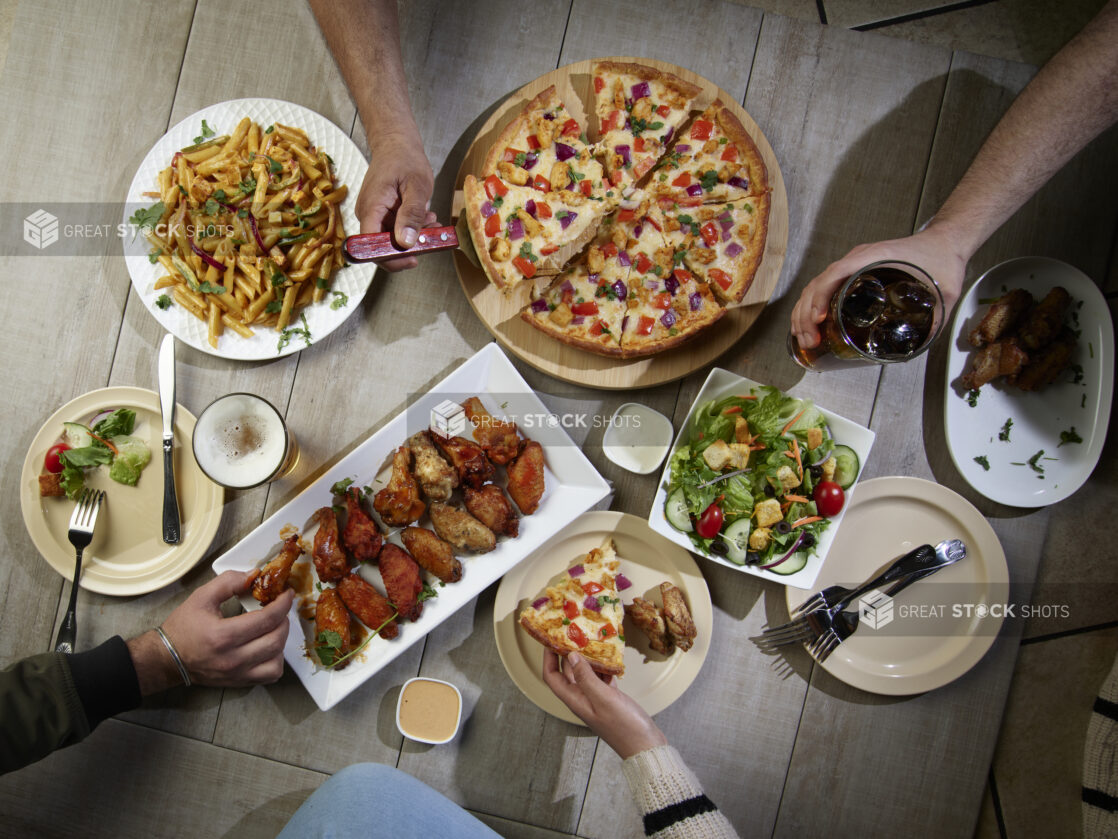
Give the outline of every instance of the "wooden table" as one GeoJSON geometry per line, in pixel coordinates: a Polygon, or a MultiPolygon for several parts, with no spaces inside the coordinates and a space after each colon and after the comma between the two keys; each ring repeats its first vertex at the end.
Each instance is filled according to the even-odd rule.
{"type": "MultiPolygon", "coordinates": [[[[1018,596],[1033,582],[1050,516],[1075,516],[1075,498],[1039,512],[1000,508],[970,494],[948,463],[942,431],[943,347],[926,362],[805,378],[785,355],[784,342],[791,306],[806,280],[855,243],[908,234],[934,211],[1033,68],[784,18],[738,5],[669,0],[652,16],[637,2],[475,3],[417,0],[402,6],[403,48],[416,115],[437,177],[433,208],[447,218],[454,175],[477,126],[501,96],[556,66],[600,55],[647,55],[689,67],[738,97],[769,138],[782,164],[791,210],[788,256],[774,301],[755,327],[717,363],[731,370],[805,395],[877,431],[866,474],[930,477],[966,494],[990,519],[1005,547],[1018,596]]],[[[0,780],[0,824],[44,834],[271,836],[326,774],[363,759],[397,765],[481,815],[506,836],[638,836],[642,831],[613,753],[587,732],[540,713],[509,681],[494,649],[491,588],[343,703],[323,714],[291,675],[265,689],[172,691],[101,727],[84,743],[0,780]],[[470,716],[454,744],[433,749],[400,740],[392,719],[399,686],[418,672],[460,685],[470,716]]],[[[743,836],[914,835],[970,836],[975,822],[1017,651],[1020,623],[1009,622],[981,664],[950,686],[905,700],[875,697],[843,685],[793,649],[783,675],[747,639],[783,609],[783,588],[702,561],[716,610],[712,651],[697,681],[657,721],[743,836]]],[[[167,127],[209,103],[252,95],[288,99],[322,113],[362,142],[352,103],[308,9],[300,2],[181,0],[156,4],[107,0],[99,3],[25,2],[13,13],[0,89],[5,202],[120,202],[139,160],[167,127]]],[[[247,389],[281,406],[303,443],[302,461],[294,475],[270,487],[229,495],[212,553],[179,583],[140,598],[79,595],[80,647],[87,648],[112,634],[133,635],[154,625],[210,575],[209,563],[422,391],[491,339],[460,292],[445,254],[402,276],[378,275],[360,310],[326,340],[281,361],[238,365],[181,348],[178,400],[195,413],[219,393],[247,389]]],[[[56,406],[106,384],[155,388],[154,356],[162,331],[133,294],[117,240],[108,240],[93,257],[2,257],[6,362],[0,370],[2,454],[9,487],[0,506],[0,664],[49,648],[69,587],[37,554],[22,525],[15,479],[32,435],[56,406]]],[[[972,263],[972,275],[1015,254],[1051,254],[1103,280],[1118,212],[1114,133],[1079,158],[985,246],[972,263]]],[[[588,457],[616,487],[613,509],[646,516],[657,479],[626,474],[602,457],[599,430],[583,441],[588,457]]],[[[526,368],[523,374],[546,402],[570,399],[605,416],[634,394],[577,389],[526,368]]],[[[706,370],[638,395],[680,424],[706,370]]]]}

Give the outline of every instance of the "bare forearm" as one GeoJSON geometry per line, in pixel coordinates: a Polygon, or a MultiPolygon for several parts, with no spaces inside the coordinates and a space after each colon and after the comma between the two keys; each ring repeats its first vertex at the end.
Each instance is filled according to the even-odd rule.
{"type": "Polygon", "coordinates": [[[941,228],[958,246],[962,258],[967,259],[1070,158],[1118,118],[1118,0],[1111,0],[1089,25],[1043,67],[1015,101],[991,133],[971,165],[930,225],[941,228]]]}
{"type": "Polygon", "coordinates": [[[370,145],[375,146],[381,137],[399,134],[418,135],[410,102],[400,46],[398,16],[396,0],[310,0],[310,5],[356,105],[370,145]]]}

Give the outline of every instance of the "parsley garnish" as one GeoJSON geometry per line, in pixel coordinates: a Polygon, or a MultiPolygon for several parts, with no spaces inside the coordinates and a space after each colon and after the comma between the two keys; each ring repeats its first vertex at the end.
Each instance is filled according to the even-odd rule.
{"type": "Polygon", "coordinates": [[[212,197],[207,199],[204,205],[204,212],[206,215],[213,216],[219,212],[219,206],[216,200],[212,197]]]}
{"type": "Polygon", "coordinates": [[[252,194],[255,190],[257,186],[256,178],[249,176],[242,180],[239,185],[240,190],[247,195],[252,194]]]}
{"type": "Polygon", "coordinates": [[[334,298],[329,305],[332,310],[337,310],[348,305],[348,297],[344,292],[338,291],[333,291],[334,298]]]}
{"type": "Polygon", "coordinates": [[[1081,444],[1083,441],[1073,425],[1069,430],[1060,432],[1060,442],[1057,447],[1059,447],[1065,444],[1081,444]]]}
{"type": "Polygon", "coordinates": [[[273,288],[278,287],[283,285],[286,279],[282,273],[277,270],[271,277],[270,281],[273,288]]]}
{"type": "Polygon", "coordinates": [[[172,300],[170,296],[164,293],[155,300],[155,304],[159,309],[164,310],[168,309],[172,304],[172,300]]]}
{"type": "Polygon", "coordinates": [[[971,407],[976,407],[978,398],[980,391],[977,389],[973,389],[968,392],[965,397],[967,404],[971,407]]]}
{"type": "Polygon", "coordinates": [[[302,323],[302,327],[289,327],[282,332],[277,344],[277,352],[282,351],[289,344],[293,337],[301,337],[309,348],[312,338],[304,313],[299,315],[302,323]]]}
{"type": "Polygon", "coordinates": [[[531,244],[526,241],[521,246],[519,252],[519,256],[528,260],[534,263],[538,261],[532,250],[531,244]]]}
{"type": "Polygon", "coordinates": [[[193,139],[193,144],[198,144],[211,137],[215,136],[215,132],[208,126],[207,122],[204,118],[201,122],[201,134],[193,139]]]}
{"type": "Polygon", "coordinates": [[[974,462],[980,465],[985,471],[989,471],[990,467],[987,457],[984,455],[980,456],[973,457],[974,462]]]}
{"type": "Polygon", "coordinates": [[[316,286],[318,289],[325,290],[328,288],[328,280],[322,277],[318,277],[315,281],[316,286]]]}
{"type": "Polygon", "coordinates": [[[269,314],[278,314],[283,309],[283,301],[278,299],[268,302],[265,306],[265,312],[269,314]]]}
{"type": "Polygon", "coordinates": [[[355,480],[351,478],[346,478],[337,482],[331,487],[331,495],[342,495],[346,494],[349,488],[355,480]]]}
{"type": "Polygon", "coordinates": [[[701,185],[704,191],[708,192],[711,191],[718,182],[718,176],[716,171],[711,169],[702,173],[700,180],[701,185]]]}
{"type": "Polygon", "coordinates": [[[1006,422],[1003,425],[998,435],[999,441],[1008,442],[1010,439],[1010,430],[1013,424],[1012,418],[1007,418],[1006,422]]]}
{"type": "Polygon", "coordinates": [[[568,167],[568,170],[571,180],[576,183],[580,181],[585,179],[585,175],[574,170],[573,167],[568,167]]]}
{"type": "Polygon", "coordinates": [[[268,126],[265,130],[264,134],[271,134],[274,130],[274,124],[268,126]]]}
{"type": "Polygon", "coordinates": [[[514,164],[518,167],[523,168],[526,162],[527,153],[523,152],[518,152],[515,156],[513,160],[514,164]]]}
{"type": "Polygon", "coordinates": [[[503,196],[495,196],[491,201],[492,207],[498,208],[502,206],[504,202],[503,196]]]}
{"type": "Polygon", "coordinates": [[[149,208],[138,208],[129,219],[130,223],[142,229],[152,229],[158,224],[165,211],[165,206],[161,200],[149,208]]]}
{"type": "Polygon", "coordinates": [[[150,251],[148,257],[150,263],[154,264],[158,262],[158,257],[162,254],[162,250],[157,248],[150,251]]]}
{"type": "Polygon", "coordinates": [[[439,593],[425,580],[422,591],[417,596],[417,602],[422,602],[437,597],[439,593]]]}
{"type": "Polygon", "coordinates": [[[207,282],[200,282],[195,290],[200,293],[219,294],[223,294],[227,291],[224,286],[219,284],[214,284],[207,282]]]}

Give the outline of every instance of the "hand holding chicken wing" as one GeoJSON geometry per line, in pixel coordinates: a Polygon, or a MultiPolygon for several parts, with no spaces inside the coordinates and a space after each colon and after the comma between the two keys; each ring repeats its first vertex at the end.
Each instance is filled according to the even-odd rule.
{"type": "Polygon", "coordinates": [[[262,567],[252,584],[252,596],[262,604],[266,605],[276,599],[286,588],[292,565],[303,552],[298,533],[286,539],[278,556],[267,563],[262,567]]]}
{"type": "Polygon", "coordinates": [[[407,444],[415,459],[415,475],[428,499],[434,501],[445,501],[449,499],[454,488],[458,486],[459,478],[457,471],[440,455],[432,442],[430,432],[423,431],[409,437],[407,444]]]}
{"type": "Polygon", "coordinates": [[[358,562],[365,562],[374,560],[381,549],[383,538],[376,523],[365,511],[361,503],[359,490],[355,487],[350,487],[346,492],[344,497],[347,509],[347,521],[342,534],[344,545],[358,562]]]}
{"type": "Polygon", "coordinates": [[[473,436],[492,462],[501,465],[509,463],[519,452],[523,442],[520,437],[515,423],[499,420],[491,415],[476,396],[466,400],[462,405],[467,417],[474,427],[473,436]]]}
{"type": "Polygon", "coordinates": [[[313,552],[314,565],[320,582],[337,582],[350,570],[348,560],[340,542],[336,516],[332,507],[323,507],[316,511],[313,517],[318,526],[314,537],[313,552]]]}
{"type": "Polygon", "coordinates": [[[425,506],[419,495],[418,486],[410,470],[411,452],[407,446],[400,446],[393,455],[392,472],[388,485],[374,496],[373,507],[387,525],[394,526],[401,526],[409,524],[419,519],[425,510],[425,506]]]}

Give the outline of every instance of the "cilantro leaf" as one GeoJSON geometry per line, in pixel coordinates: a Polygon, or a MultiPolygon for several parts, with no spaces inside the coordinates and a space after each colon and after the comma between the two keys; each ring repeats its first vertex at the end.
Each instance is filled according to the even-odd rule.
{"type": "Polygon", "coordinates": [[[207,122],[204,118],[201,122],[201,134],[193,139],[193,144],[198,144],[211,137],[215,136],[213,129],[208,126],[207,122]]]}
{"type": "Polygon", "coordinates": [[[160,309],[166,311],[172,304],[172,299],[168,294],[164,293],[155,300],[155,305],[160,309]]]}
{"type": "Polygon", "coordinates": [[[338,291],[332,291],[334,298],[329,305],[332,310],[337,310],[348,305],[348,297],[344,292],[338,291]]]}
{"type": "Polygon", "coordinates": [[[129,220],[130,223],[142,229],[153,229],[160,221],[165,211],[165,206],[161,200],[149,208],[140,208],[136,210],[129,220]]]}

